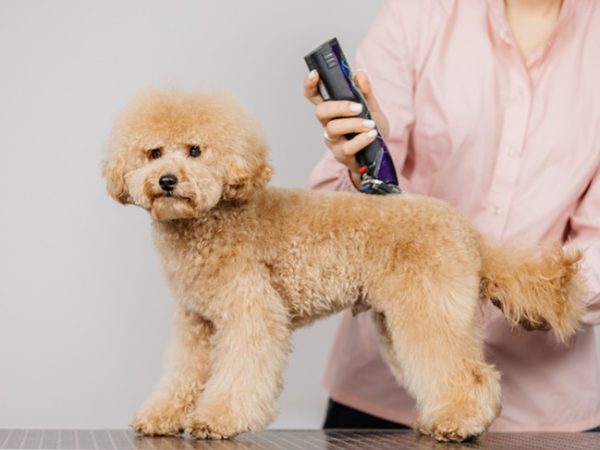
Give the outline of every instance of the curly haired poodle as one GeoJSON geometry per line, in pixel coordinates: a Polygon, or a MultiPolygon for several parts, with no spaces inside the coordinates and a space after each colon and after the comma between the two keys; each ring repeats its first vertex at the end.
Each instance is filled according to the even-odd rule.
{"type": "Polygon", "coordinates": [[[483,357],[479,306],[490,298],[512,324],[534,328],[551,328],[562,342],[576,331],[581,311],[579,300],[578,252],[564,252],[560,247],[535,250],[489,244],[462,215],[441,201],[417,195],[371,196],[358,193],[322,192],[266,187],[272,175],[265,139],[256,123],[226,94],[151,90],[139,96],[120,116],[114,128],[103,169],[109,194],[122,203],[138,205],[151,213],[155,240],[176,304],[175,336],[166,373],[155,392],[134,416],[133,429],[146,435],[170,435],[186,431],[197,438],[224,438],[266,427],[274,417],[293,329],[347,308],[370,310],[379,331],[382,352],[397,380],[415,397],[419,411],[415,430],[442,440],[460,441],[483,433],[501,410],[499,374],[483,357]]]}

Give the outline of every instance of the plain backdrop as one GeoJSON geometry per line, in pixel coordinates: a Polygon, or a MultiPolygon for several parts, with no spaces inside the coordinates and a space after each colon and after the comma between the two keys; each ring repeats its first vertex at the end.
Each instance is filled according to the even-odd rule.
{"type": "MultiPolygon", "coordinates": [[[[310,170],[324,152],[321,130],[301,90],[306,71],[303,56],[325,40],[337,35],[350,57],[367,29],[381,2],[253,0],[198,0],[154,1],[0,0],[0,427],[124,428],[161,375],[162,356],[170,334],[171,296],[163,279],[151,239],[149,215],[133,206],[123,207],[108,197],[99,171],[104,148],[115,114],[139,89],[150,84],[197,88],[223,88],[231,91],[260,120],[270,143],[275,170],[274,185],[304,188],[310,170]]],[[[273,427],[320,428],[327,397],[320,383],[339,317],[332,318],[295,334],[295,349],[288,366],[279,415],[273,427]]]]}

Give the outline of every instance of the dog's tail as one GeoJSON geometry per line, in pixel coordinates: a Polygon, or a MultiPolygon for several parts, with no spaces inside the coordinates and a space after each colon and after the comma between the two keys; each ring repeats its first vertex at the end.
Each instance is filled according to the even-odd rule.
{"type": "Polygon", "coordinates": [[[481,271],[480,292],[484,298],[488,298],[501,309],[508,321],[514,325],[520,325],[528,329],[552,329],[559,341],[564,342],[577,330],[583,309],[582,303],[583,285],[577,268],[582,255],[579,250],[567,251],[558,246],[532,251],[505,245],[493,245],[480,238],[481,271]]]}

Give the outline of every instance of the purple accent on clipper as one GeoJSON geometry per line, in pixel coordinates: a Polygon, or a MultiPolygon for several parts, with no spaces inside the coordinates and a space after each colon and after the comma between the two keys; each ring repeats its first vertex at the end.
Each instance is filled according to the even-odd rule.
{"type": "Polygon", "coordinates": [[[390,154],[385,143],[379,135],[377,138],[382,149],[381,158],[378,169],[375,175],[375,177],[387,183],[398,185],[397,173],[390,154]]]}
{"type": "MultiPolygon", "coordinates": [[[[373,120],[367,104],[359,88],[355,85],[353,75],[337,39],[333,38],[323,44],[304,58],[310,70],[314,69],[318,71],[321,80],[320,89],[322,95],[325,100],[346,100],[360,103],[364,106],[359,117],[373,120]]],[[[398,180],[392,159],[378,129],[377,138],[356,154],[356,159],[361,169],[361,191],[366,193],[383,195],[403,192],[397,185],[398,180]]],[[[347,134],[345,138],[352,139],[356,134],[347,134]]]]}

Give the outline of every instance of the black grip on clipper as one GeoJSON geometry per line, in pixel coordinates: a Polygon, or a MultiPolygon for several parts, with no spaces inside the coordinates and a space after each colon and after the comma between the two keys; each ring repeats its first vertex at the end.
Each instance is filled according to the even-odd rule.
{"type": "MultiPolygon", "coordinates": [[[[347,78],[349,71],[349,67],[346,76],[340,68],[340,64],[337,57],[332,50],[333,45],[339,46],[335,38],[320,46],[314,51],[305,57],[305,61],[310,70],[315,70],[319,73],[320,81],[319,89],[322,97],[326,100],[345,100],[362,104],[363,108],[358,117],[366,119],[372,119],[368,108],[362,97],[355,91],[351,87],[347,78]]],[[[361,166],[365,166],[368,173],[373,173],[378,163],[378,159],[381,151],[379,141],[375,140],[356,154],[357,163],[361,166]]],[[[357,133],[352,133],[344,135],[348,139],[352,139],[357,133]]]]}

